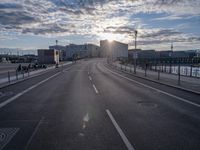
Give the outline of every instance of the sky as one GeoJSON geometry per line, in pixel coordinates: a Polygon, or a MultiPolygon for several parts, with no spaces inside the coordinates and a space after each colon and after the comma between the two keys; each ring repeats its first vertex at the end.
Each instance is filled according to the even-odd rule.
{"type": "Polygon", "coordinates": [[[13,48],[28,49],[32,50],[40,48],[47,48],[51,45],[55,45],[55,41],[58,40],[59,45],[92,43],[99,45],[99,41],[104,39],[115,40],[129,44],[129,48],[134,47],[134,31],[138,30],[138,48],[144,49],[169,50],[172,42],[174,46],[174,50],[185,50],[200,49],[200,0],[0,0],[0,48],[13,48]]]}

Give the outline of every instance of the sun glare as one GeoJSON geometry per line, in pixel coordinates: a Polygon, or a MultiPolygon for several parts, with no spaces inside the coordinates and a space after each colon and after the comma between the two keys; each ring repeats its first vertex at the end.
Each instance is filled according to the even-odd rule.
{"type": "Polygon", "coordinates": [[[104,34],[100,35],[100,38],[102,39],[109,40],[107,41],[111,42],[118,39],[117,35],[116,34],[106,33],[102,33],[104,34]]]}

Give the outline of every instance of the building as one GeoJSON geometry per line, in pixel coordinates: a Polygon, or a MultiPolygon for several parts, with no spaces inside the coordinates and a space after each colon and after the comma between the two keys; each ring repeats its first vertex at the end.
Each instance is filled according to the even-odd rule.
{"type": "Polygon", "coordinates": [[[59,50],[53,49],[38,49],[38,63],[43,64],[54,64],[59,63],[59,50]]]}
{"type": "Polygon", "coordinates": [[[66,58],[68,59],[72,58],[76,55],[80,60],[80,58],[84,58],[88,57],[88,53],[87,46],[86,44],[82,45],[70,44],[66,46],[66,51],[65,49],[66,53],[66,58]]]}
{"type": "Polygon", "coordinates": [[[107,57],[114,59],[123,58],[127,59],[128,57],[128,44],[125,44],[117,41],[113,41],[111,42],[107,40],[101,40],[100,43],[100,47],[101,57],[105,57],[109,58],[107,57]]]}
{"type": "Polygon", "coordinates": [[[87,44],[88,55],[90,58],[99,57],[100,57],[100,47],[96,45],[92,44],[87,44]]]}
{"type": "Polygon", "coordinates": [[[154,50],[143,50],[138,53],[138,58],[147,59],[152,59],[159,58],[159,53],[158,53],[154,50]]]}
{"type": "Polygon", "coordinates": [[[200,50],[196,50],[196,57],[200,58],[200,50]]]}
{"type": "Polygon", "coordinates": [[[129,49],[128,52],[128,58],[133,59],[133,58],[137,58],[138,57],[138,53],[143,50],[139,49],[129,49]]]}
{"type": "Polygon", "coordinates": [[[189,53],[188,53],[185,51],[173,51],[172,56],[172,58],[188,58],[189,57],[189,53]]]}
{"type": "Polygon", "coordinates": [[[173,50],[172,52],[172,50],[169,50],[165,51],[157,51],[159,54],[161,59],[162,58],[168,58],[172,57],[173,50]]]}
{"type": "Polygon", "coordinates": [[[76,56],[79,60],[80,58],[93,57],[99,57],[100,55],[100,47],[96,45],[92,44],[84,44],[80,45],[72,44],[68,44],[70,45],[62,46],[59,45],[49,46],[50,49],[54,49],[59,50],[60,58],[61,61],[66,60],[71,60],[76,56]]]}
{"type": "Polygon", "coordinates": [[[59,51],[59,60],[61,61],[65,60],[66,55],[65,51],[66,47],[61,45],[56,45],[52,46],[49,46],[49,49],[55,49],[59,51]]]}

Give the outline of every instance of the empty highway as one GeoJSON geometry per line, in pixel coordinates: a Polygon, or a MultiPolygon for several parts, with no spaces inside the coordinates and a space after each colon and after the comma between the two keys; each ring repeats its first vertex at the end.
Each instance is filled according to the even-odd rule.
{"type": "Polygon", "coordinates": [[[53,70],[41,75],[29,79],[0,89],[0,150],[200,150],[200,96],[138,78],[129,75],[116,70],[108,65],[104,59],[85,59],[77,62],[77,63],[53,70]]]}

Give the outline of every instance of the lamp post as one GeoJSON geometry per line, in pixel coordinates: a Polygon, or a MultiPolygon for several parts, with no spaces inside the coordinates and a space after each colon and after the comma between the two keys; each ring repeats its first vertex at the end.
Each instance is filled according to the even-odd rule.
{"type": "Polygon", "coordinates": [[[135,35],[135,51],[137,48],[137,37],[138,31],[136,30],[134,31],[135,35]]]}
{"type": "Polygon", "coordinates": [[[136,74],[136,63],[137,55],[136,51],[137,45],[137,37],[138,31],[136,30],[134,31],[135,35],[135,47],[134,60],[134,74],[136,74]]]}

